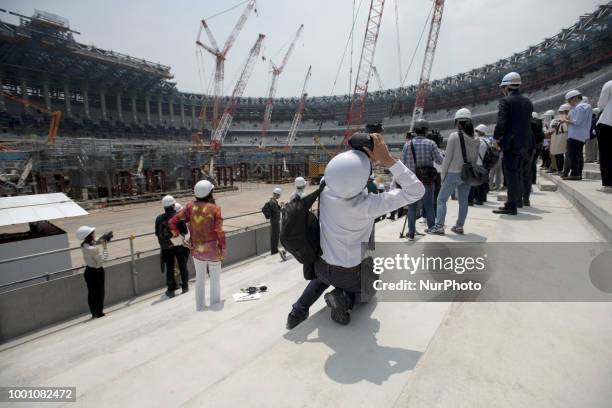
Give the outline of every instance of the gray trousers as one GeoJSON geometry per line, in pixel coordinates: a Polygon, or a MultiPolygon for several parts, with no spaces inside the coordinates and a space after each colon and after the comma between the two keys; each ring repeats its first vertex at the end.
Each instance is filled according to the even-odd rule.
{"type": "Polygon", "coordinates": [[[586,141],[585,148],[585,162],[590,163],[594,162],[598,160],[599,151],[598,146],[598,140],[595,138],[586,141]]]}

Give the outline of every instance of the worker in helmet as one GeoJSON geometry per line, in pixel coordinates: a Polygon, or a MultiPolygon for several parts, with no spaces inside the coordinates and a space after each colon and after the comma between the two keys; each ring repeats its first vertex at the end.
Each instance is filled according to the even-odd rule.
{"type": "Polygon", "coordinates": [[[333,290],[324,296],[326,303],[331,310],[331,319],[339,324],[345,325],[350,322],[350,311],[355,304],[369,301],[373,290],[362,291],[362,283],[364,288],[372,288],[374,277],[372,258],[367,256],[362,250],[362,243],[367,242],[374,224],[374,219],[392,210],[419,200],[425,194],[425,188],[415,175],[402,162],[395,159],[390,153],[380,134],[370,133],[368,139],[373,145],[372,149],[366,146],[349,150],[334,156],[327,165],[325,171],[325,186],[320,195],[320,241],[322,254],[314,263],[315,279],[311,280],[300,297],[293,305],[287,319],[286,329],[292,329],[308,317],[309,309],[329,286],[335,286],[333,290]],[[377,194],[367,192],[366,187],[371,170],[371,162],[376,162],[388,169],[401,187],[390,191],[377,194]]]}
{"type": "Polygon", "coordinates": [[[550,170],[551,166],[550,141],[551,143],[551,122],[553,121],[555,114],[553,110],[547,110],[543,116],[543,124],[544,138],[542,146],[542,151],[541,155],[542,159],[542,163],[541,168],[547,171],[550,170]]]}
{"type": "Polygon", "coordinates": [[[196,273],[195,295],[196,299],[196,310],[201,311],[205,309],[205,277],[207,270],[210,278],[210,307],[220,302],[220,285],[221,263],[226,258],[226,238],[223,229],[223,220],[220,207],[216,205],[213,195],[213,184],[207,180],[200,180],[194,187],[195,200],[186,204],[181,210],[168,221],[169,228],[174,238],[181,235],[180,226],[181,220],[186,223],[189,233],[189,240],[185,244],[190,247],[196,273]]]}
{"type": "Polygon", "coordinates": [[[570,109],[570,105],[566,103],[558,107],[559,119],[552,120],[549,132],[551,133],[551,137],[550,152],[554,160],[553,165],[559,176],[563,176],[565,165],[566,167],[565,155],[567,148],[567,130],[568,126],[567,123],[560,120],[564,118],[568,115],[570,109]]]}
{"type": "Polygon", "coordinates": [[[265,216],[270,222],[271,227],[270,238],[271,238],[270,245],[271,255],[279,253],[279,254],[283,262],[287,260],[286,253],[282,248],[279,252],[278,248],[280,236],[281,214],[285,203],[279,202],[282,192],[282,188],[277,187],[272,191],[272,196],[262,209],[265,216]]]}
{"type": "Polygon", "coordinates": [[[303,197],[305,193],[306,182],[304,178],[302,177],[297,177],[294,182],[294,183],[296,190],[297,191],[293,192],[290,198],[290,201],[297,197],[303,197]]]}
{"type": "Polygon", "coordinates": [[[562,178],[566,180],[581,180],[584,161],[583,152],[584,146],[590,135],[592,116],[592,106],[584,101],[582,93],[578,90],[570,90],[565,96],[566,101],[571,107],[568,116],[560,120],[564,123],[568,124],[568,136],[566,158],[567,163],[562,178]]]}
{"type": "Polygon", "coordinates": [[[499,103],[497,121],[494,132],[494,138],[503,152],[502,165],[504,175],[508,188],[507,199],[503,207],[493,211],[494,213],[514,215],[518,213],[517,209],[523,206],[522,178],[524,166],[527,162],[531,166],[531,156],[530,151],[534,149],[534,140],[531,129],[531,118],[533,110],[533,104],[527,97],[521,94],[520,89],[522,82],[521,76],[515,72],[510,72],[504,76],[500,84],[503,96],[499,103]]]}
{"type": "Polygon", "coordinates": [[[105,316],[103,309],[104,304],[105,272],[103,268],[103,262],[108,259],[107,239],[96,240],[94,231],[96,227],[84,226],[80,226],[76,232],[76,236],[79,241],[85,264],[84,278],[88,289],[88,303],[92,318],[99,318],[105,316]],[[100,253],[99,243],[102,247],[102,252],[100,253]]]}

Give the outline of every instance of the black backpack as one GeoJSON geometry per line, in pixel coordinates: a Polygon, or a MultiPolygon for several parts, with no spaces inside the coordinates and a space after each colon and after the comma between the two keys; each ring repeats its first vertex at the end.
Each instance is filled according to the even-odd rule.
{"type": "Polygon", "coordinates": [[[174,246],[171,241],[171,239],[173,236],[169,229],[167,218],[166,220],[162,221],[159,227],[159,232],[158,239],[161,249],[169,249],[174,246]]]}
{"type": "Polygon", "coordinates": [[[500,158],[499,150],[490,145],[488,142],[484,141],[487,146],[487,149],[485,153],[484,157],[481,157],[483,167],[490,170],[496,165],[500,158]]]}
{"type": "Polygon", "coordinates": [[[270,207],[270,202],[268,201],[262,208],[261,210],[267,220],[270,220],[272,217],[272,211],[270,207]]]}
{"type": "Polygon", "coordinates": [[[314,278],[314,270],[313,265],[317,258],[321,255],[320,240],[320,230],[318,217],[310,210],[316,200],[325,186],[325,182],[323,180],[317,190],[303,197],[296,196],[294,199],[285,205],[285,214],[282,221],[280,236],[280,240],[284,248],[295,257],[296,260],[304,265],[304,275],[305,279],[310,280],[314,278]]]}

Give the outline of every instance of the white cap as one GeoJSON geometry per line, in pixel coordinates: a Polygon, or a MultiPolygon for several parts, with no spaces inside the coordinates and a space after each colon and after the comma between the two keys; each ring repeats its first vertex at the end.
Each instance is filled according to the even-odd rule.
{"type": "Polygon", "coordinates": [[[296,188],[303,188],[306,186],[306,182],[304,178],[302,177],[297,177],[294,182],[296,188]]]}
{"type": "Polygon", "coordinates": [[[538,113],[534,111],[533,113],[532,111],[532,118],[536,119],[540,118],[539,117],[538,113]]]}
{"type": "Polygon", "coordinates": [[[76,236],[79,241],[84,241],[95,229],[95,227],[86,226],[82,226],[78,228],[76,232],[76,236]]]}
{"type": "Polygon", "coordinates": [[[213,189],[214,187],[212,183],[210,181],[206,180],[202,180],[197,182],[194,188],[194,194],[196,198],[204,198],[208,196],[213,189]]]}
{"type": "Polygon", "coordinates": [[[562,104],[558,109],[559,112],[565,111],[569,111],[571,108],[571,106],[569,104],[565,103],[566,104],[562,104]]]}
{"type": "Polygon", "coordinates": [[[485,134],[487,130],[487,126],[483,124],[479,124],[475,129],[475,130],[480,132],[484,134],[485,134]]]}
{"type": "Polygon", "coordinates": [[[169,207],[174,205],[176,201],[175,200],[171,195],[167,195],[163,197],[161,201],[162,205],[164,208],[169,207]]]}
{"type": "Polygon", "coordinates": [[[500,82],[500,87],[507,86],[513,86],[517,87],[521,85],[522,83],[521,77],[518,73],[514,72],[510,72],[503,77],[501,83],[500,82]]]}
{"type": "Polygon", "coordinates": [[[462,108],[457,111],[456,112],[454,118],[455,120],[464,119],[472,119],[472,115],[470,110],[466,108],[462,108]]]}
{"type": "Polygon", "coordinates": [[[177,212],[181,210],[183,208],[181,204],[177,202],[175,202],[174,206],[174,210],[177,212]]]}
{"type": "Polygon", "coordinates": [[[276,187],[275,189],[274,187],[273,194],[276,194],[281,195],[283,190],[279,187],[276,187]]]}
{"type": "Polygon", "coordinates": [[[592,113],[597,115],[598,114],[601,112],[600,108],[596,107],[592,109],[592,113]]]}
{"type": "Polygon", "coordinates": [[[547,116],[554,117],[555,113],[553,110],[547,110],[544,114],[544,116],[547,116]]]}
{"type": "Polygon", "coordinates": [[[565,100],[568,101],[572,98],[577,96],[581,96],[582,95],[580,91],[578,90],[572,90],[568,92],[567,92],[565,96],[565,100]]]}
{"type": "Polygon", "coordinates": [[[350,198],[355,196],[361,192],[366,186],[371,169],[370,162],[366,154],[357,150],[352,149],[339,154],[332,158],[326,167],[324,175],[327,188],[335,195],[341,198],[350,198]]]}

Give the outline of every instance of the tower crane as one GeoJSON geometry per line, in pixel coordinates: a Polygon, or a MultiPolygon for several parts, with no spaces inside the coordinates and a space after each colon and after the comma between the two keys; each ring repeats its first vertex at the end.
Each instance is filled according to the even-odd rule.
{"type": "Polygon", "coordinates": [[[411,121],[410,130],[412,131],[415,120],[422,119],[426,99],[429,89],[429,81],[437,44],[439,31],[440,29],[444,6],[444,0],[434,0],[434,7],[432,15],[429,33],[425,51],[424,58],[419,81],[414,108],[411,121]]]}
{"type": "Polygon", "coordinates": [[[224,63],[228,52],[233,45],[238,35],[242,29],[250,13],[253,9],[255,5],[255,0],[250,0],[246,7],[225,43],[222,49],[220,49],[208,25],[204,19],[201,20],[201,25],[199,29],[196,44],[206,50],[216,58],[214,81],[213,118],[213,128],[216,128],[218,124],[219,105],[223,90],[224,70],[224,63]],[[205,45],[201,40],[202,32],[203,28],[206,33],[211,45],[205,45]]]}
{"type": "Polygon", "coordinates": [[[210,144],[212,151],[217,151],[219,150],[224,139],[228,132],[232,122],[234,113],[239,100],[243,93],[251,74],[257,58],[260,52],[262,43],[265,35],[260,33],[257,39],[251,50],[230,98],[230,100],[226,106],[218,125],[215,129],[212,135],[210,144]]]}
{"type": "Polygon", "coordinates": [[[375,78],[376,79],[380,90],[384,90],[384,86],[381,78],[376,67],[374,66],[372,66],[372,73],[375,78]]]}
{"type": "Polygon", "coordinates": [[[35,104],[20,97],[9,92],[4,91],[0,90],[1,94],[17,102],[22,104],[26,107],[32,107],[39,111],[43,112],[51,118],[50,123],[47,140],[48,144],[54,144],[56,138],[58,133],[62,112],[58,110],[52,111],[50,110],[35,104]]]}
{"type": "Polygon", "coordinates": [[[385,0],[371,0],[370,8],[361,53],[354,90],[353,98],[347,116],[347,127],[344,134],[344,137],[339,147],[339,149],[346,145],[351,135],[356,132],[363,123],[363,116],[367,95],[369,80],[372,74],[372,68],[385,0]]]}
{"type": "Polygon", "coordinates": [[[260,147],[265,147],[265,138],[268,132],[270,126],[273,107],[274,99],[277,87],[278,80],[280,75],[283,71],[286,64],[303,29],[303,23],[298,29],[279,66],[277,66],[270,60],[271,68],[272,66],[272,77],[271,84],[269,89],[261,132],[262,133],[260,147]]]}
{"type": "Polygon", "coordinates": [[[290,128],[288,134],[285,144],[286,149],[291,149],[295,141],[295,137],[299,126],[300,125],[305,107],[306,97],[307,99],[306,87],[311,75],[311,66],[309,66],[303,85],[300,100],[296,111],[290,128]]]}

